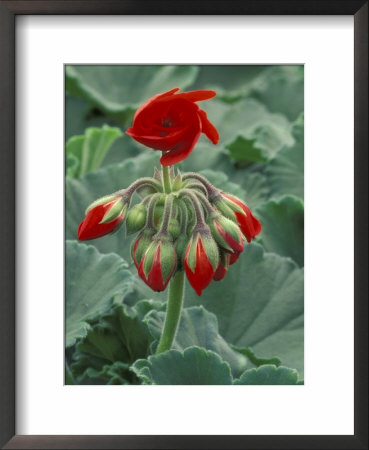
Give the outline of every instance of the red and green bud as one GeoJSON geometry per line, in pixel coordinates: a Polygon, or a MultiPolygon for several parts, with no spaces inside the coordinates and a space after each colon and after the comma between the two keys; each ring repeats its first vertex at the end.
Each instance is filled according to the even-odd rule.
{"type": "Polygon", "coordinates": [[[98,238],[117,230],[122,223],[129,205],[127,201],[124,201],[121,195],[118,196],[113,194],[99,199],[92,203],[86,210],[86,217],[80,224],[78,230],[78,240],[86,240],[98,238]]]}
{"type": "Polygon", "coordinates": [[[147,210],[145,206],[141,203],[132,208],[127,214],[126,223],[126,235],[130,235],[140,231],[145,225],[147,216],[147,210]]]}
{"type": "Polygon", "coordinates": [[[234,252],[229,255],[229,265],[233,265],[238,259],[241,253],[234,252]]]}
{"type": "Polygon", "coordinates": [[[219,198],[214,201],[214,203],[220,212],[221,211],[228,218],[237,222],[248,242],[255,238],[261,231],[261,225],[259,221],[255,218],[246,204],[236,197],[232,195],[228,194],[222,192],[219,198]]]}
{"type": "Polygon", "coordinates": [[[222,252],[221,254],[219,263],[217,268],[214,274],[213,279],[214,281],[218,281],[222,280],[225,276],[228,270],[230,259],[232,255],[222,252]]]}
{"type": "Polygon", "coordinates": [[[131,252],[132,258],[137,269],[138,269],[142,259],[146,251],[153,241],[153,237],[156,232],[154,229],[148,228],[144,229],[132,244],[131,248],[131,252]]]}
{"type": "Polygon", "coordinates": [[[200,229],[195,229],[185,253],[184,264],[187,277],[191,285],[200,297],[203,289],[207,287],[212,280],[219,263],[219,252],[217,244],[211,235],[210,230],[202,228],[200,229]]]}
{"type": "Polygon", "coordinates": [[[140,263],[138,269],[138,274],[149,287],[155,291],[159,292],[165,290],[176,268],[177,261],[175,249],[169,238],[163,238],[159,239],[155,239],[146,250],[140,263]]]}
{"type": "Polygon", "coordinates": [[[244,246],[242,234],[239,227],[233,222],[222,215],[216,212],[211,214],[208,223],[211,230],[213,236],[215,240],[222,249],[231,253],[239,253],[243,251],[244,246]]]}

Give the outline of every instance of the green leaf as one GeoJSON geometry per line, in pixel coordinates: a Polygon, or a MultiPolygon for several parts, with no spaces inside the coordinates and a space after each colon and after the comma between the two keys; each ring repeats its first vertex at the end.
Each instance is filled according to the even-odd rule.
{"type": "Polygon", "coordinates": [[[236,101],[247,94],[247,88],[255,78],[257,79],[270,66],[260,65],[205,65],[200,67],[199,74],[193,87],[190,88],[202,89],[207,88],[214,89],[217,93],[217,98],[221,98],[223,101],[232,102],[236,101]]]}
{"type": "Polygon", "coordinates": [[[70,95],[66,94],[65,99],[65,137],[66,141],[73,136],[83,135],[86,129],[92,127],[101,127],[105,124],[113,126],[117,125],[113,121],[109,121],[107,117],[101,114],[97,109],[92,107],[86,100],[79,98],[73,97],[70,95]]]}
{"type": "Polygon", "coordinates": [[[75,380],[69,366],[67,362],[65,362],[65,385],[76,385],[75,380]]]}
{"type": "Polygon", "coordinates": [[[267,358],[263,358],[257,357],[251,348],[240,348],[236,346],[232,345],[231,344],[231,348],[247,357],[251,363],[257,367],[267,364],[272,364],[278,366],[282,363],[281,362],[278,357],[267,358]]]}
{"type": "Polygon", "coordinates": [[[80,166],[80,161],[77,156],[76,157],[73,153],[70,153],[66,154],[66,175],[69,177],[74,178],[78,176],[78,174],[80,166]]]}
{"type": "Polygon", "coordinates": [[[127,385],[131,384],[131,380],[132,376],[129,370],[130,365],[118,361],[110,365],[104,365],[102,369],[98,370],[91,368],[86,369],[79,381],[79,384],[84,384],[97,385],[101,384],[112,385],[127,385]]]}
{"type": "Polygon", "coordinates": [[[259,242],[261,243],[267,252],[273,252],[283,256],[290,256],[299,266],[304,266],[304,205],[301,199],[291,196],[285,196],[277,200],[270,200],[255,209],[255,213],[262,225],[262,229],[259,242]]]}
{"type": "MultiPolygon", "coordinates": [[[[182,351],[191,346],[196,346],[211,350],[218,354],[223,360],[229,363],[233,373],[236,377],[245,369],[247,360],[239,353],[231,349],[225,340],[219,334],[217,317],[200,306],[201,307],[196,307],[186,308],[182,310],[181,317],[177,333],[172,348],[178,350],[182,351]]],[[[159,339],[161,335],[164,323],[165,316],[165,312],[152,311],[146,316],[145,321],[149,327],[150,331],[155,339],[159,339]]]]}
{"type": "Polygon", "coordinates": [[[167,351],[159,355],[151,356],[146,360],[139,360],[130,368],[144,384],[169,385],[228,385],[232,384],[232,378],[229,365],[223,361],[216,353],[197,347],[191,347],[181,352],[174,350],[167,351]]]}
{"type": "Polygon", "coordinates": [[[104,366],[110,365],[119,362],[125,364],[125,372],[123,378],[128,379],[132,378],[127,368],[135,361],[140,358],[145,358],[149,355],[149,350],[152,338],[147,325],[141,321],[134,309],[131,309],[121,304],[113,306],[110,311],[96,319],[89,321],[90,328],[85,338],[78,343],[73,358],[72,370],[75,377],[81,382],[89,378],[102,378],[98,373],[104,370],[104,366]],[[94,369],[93,373],[87,369],[94,369]]]}
{"type": "Polygon", "coordinates": [[[218,98],[226,102],[233,103],[243,98],[252,97],[261,101],[270,111],[284,114],[289,120],[294,121],[304,108],[304,67],[301,65],[284,66],[280,65],[270,66],[247,65],[241,66],[205,66],[201,67],[199,76],[196,82],[196,87],[202,88],[206,87],[216,89],[218,98]]]}
{"type": "Polygon", "coordinates": [[[279,114],[273,114],[268,111],[266,107],[256,100],[252,99],[246,99],[230,105],[213,98],[210,102],[205,102],[202,106],[207,112],[209,119],[216,127],[220,135],[220,139],[219,144],[229,149],[232,157],[237,161],[256,162],[264,162],[271,158],[284,146],[291,146],[294,142],[291,132],[291,124],[285,117],[279,114]]]}
{"type": "Polygon", "coordinates": [[[294,385],[301,384],[298,381],[298,371],[285,367],[277,367],[274,365],[265,365],[255,369],[251,369],[244,372],[240,378],[233,383],[235,385],[294,385]]]}
{"type": "Polygon", "coordinates": [[[246,203],[252,210],[258,205],[262,202],[266,200],[269,194],[269,189],[267,185],[267,181],[265,176],[258,172],[241,174],[243,173],[238,172],[232,179],[236,182],[241,184],[242,187],[245,191],[245,196],[241,199],[244,199],[246,203]]]}
{"type": "Polygon", "coordinates": [[[304,128],[303,119],[302,117],[294,124],[293,133],[295,140],[295,145],[292,147],[286,147],[282,149],[270,163],[266,166],[265,173],[267,175],[267,179],[273,198],[277,198],[285,194],[290,194],[303,199],[304,197],[304,128]]]}
{"type": "Polygon", "coordinates": [[[272,66],[255,79],[249,92],[249,94],[261,101],[271,112],[276,112],[284,114],[289,120],[294,121],[304,109],[304,65],[285,66],[279,65],[277,66],[272,66]]]}
{"type": "Polygon", "coordinates": [[[93,246],[89,246],[72,241],[66,241],[66,248],[65,296],[66,302],[66,347],[72,346],[78,338],[84,337],[90,327],[87,321],[107,310],[113,304],[113,296],[117,293],[126,294],[131,291],[132,276],[130,272],[126,270],[127,264],[116,254],[101,255],[93,246]]]}
{"type": "Polygon", "coordinates": [[[166,309],[166,303],[155,300],[150,299],[148,300],[144,299],[146,300],[141,300],[137,302],[134,306],[133,310],[137,313],[137,317],[142,320],[149,312],[154,311],[165,311],[166,309]]]}
{"type": "Polygon", "coordinates": [[[252,347],[255,352],[262,357],[278,356],[284,365],[298,370],[301,375],[303,371],[303,321],[304,299],[303,271],[291,259],[282,257],[278,255],[265,253],[260,245],[253,243],[246,246],[238,261],[230,267],[224,279],[219,282],[212,282],[203,292],[202,297],[197,297],[190,286],[186,291],[186,306],[202,304],[208,310],[212,312],[217,316],[220,332],[226,341],[239,347],[252,347]]]}
{"type": "Polygon", "coordinates": [[[122,124],[128,124],[137,108],[151,97],[159,93],[167,91],[175,87],[185,88],[192,84],[198,72],[198,67],[182,65],[177,66],[123,65],[68,65],[66,69],[66,90],[71,94],[85,99],[122,124]]]}
{"type": "MultiPolygon", "coordinates": [[[[102,128],[88,128],[85,132],[84,136],[75,136],[69,139],[66,145],[66,156],[73,155],[79,162],[77,173],[73,172],[75,177],[81,177],[98,169],[105,157],[109,149],[115,140],[122,136],[121,130],[104,125],[102,128]]],[[[71,176],[71,172],[67,170],[67,175],[71,176]]]]}
{"type": "MultiPolygon", "coordinates": [[[[124,162],[103,168],[80,179],[66,179],[66,226],[65,231],[67,239],[76,239],[78,226],[85,216],[85,209],[96,199],[127,187],[134,181],[143,176],[151,176],[155,165],[159,165],[159,152],[152,151],[141,155],[135,158],[126,159],[124,162]]],[[[113,234],[89,241],[89,243],[95,246],[102,253],[107,253],[114,252],[120,255],[128,261],[131,261],[130,247],[133,236],[125,237],[125,227],[123,226],[118,232],[113,234]]]]}

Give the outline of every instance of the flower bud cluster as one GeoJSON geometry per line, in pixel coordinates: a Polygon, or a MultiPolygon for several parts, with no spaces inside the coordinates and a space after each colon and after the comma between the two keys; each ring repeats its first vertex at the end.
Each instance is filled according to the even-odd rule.
{"type": "Polygon", "coordinates": [[[215,188],[206,178],[195,173],[175,174],[172,170],[170,174],[171,193],[165,193],[160,174],[156,171],[153,178],[141,178],[126,189],[98,199],[87,208],[85,218],[79,226],[78,235],[79,240],[94,239],[116,231],[125,220],[127,235],[139,233],[132,245],[131,250],[133,261],[142,280],[155,291],[163,291],[167,286],[172,276],[178,271],[185,271],[188,281],[199,296],[212,281],[219,281],[224,278],[230,265],[235,263],[244,249],[245,241],[249,242],[261,232],[260,222],[255,218],[246,204],[238,198],[215,188]],[[128,211],[134,192],[141,196],[141,202],[135,205],[128,211]]]}

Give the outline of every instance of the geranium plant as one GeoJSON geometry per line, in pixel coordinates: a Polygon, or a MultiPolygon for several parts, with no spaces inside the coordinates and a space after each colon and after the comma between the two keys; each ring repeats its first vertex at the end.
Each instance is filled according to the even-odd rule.
{"type": "Polygon", "coordinates": [[[137,141],[151,148],[163,152],[160,161],[162,168],[161,172],[156,172],[152,178],[141,178],[132,183],[129,187],[96,200],[86,209],[86,216],[78,228],[78,240],[94,239],[116,231],[127,216],[128,232],[140,232],[132,247],[132,256],[140,278],[153,290],[159,292],[165,290],[169,283],[169,292],[165,322],[156,352],[159,354],[171,348],[179,322],[183,300],[185,275],[196,293],[201,296],[203,290],[213,281],[220,281],[226,275],[229,265],[235,263],[244,248],[244,240],[251,241],[261,232],[261,225],[243,201],[216,188],[205,177],[195,173],[182,173],[171,166],[185,159],[194,148],[202,132],[216,145],[220,137],[217,130],[196,102],[212,99],[217,93],[211,90],[200,90],[178,93],[179,88],[155,95],[137,109],[133,119],[133,125],[125,132],[137,141]],[[142,201],[127,213],[133,194],[145,188],[142,201]]]}
{"type": "Polygon", "coordinates": [[[303,206],[304,178],[303,66],[199,66],[71,65],[66,67],[65,294],[65,384],[302,384],[304,371],[304,295],[304,211],[303,206]]]}

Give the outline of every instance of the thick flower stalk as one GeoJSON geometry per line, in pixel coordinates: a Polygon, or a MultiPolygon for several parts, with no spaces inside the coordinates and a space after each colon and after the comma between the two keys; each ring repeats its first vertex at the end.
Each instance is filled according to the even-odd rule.
{"type": "Polygon", "coordinates": [[[184,160],[191,152],[202,132],[216,145],[220,135],[196,102],[210,99],[216,95],[214,91],[201,90],[179,93],[177,87],[167,92],[154,96],[138,109],[134,115],[132,127],[127,130],[127,134],[148,147],[161,151],[162,171],[155,169],[152,177],[139,179],[126,188],[97,200],[88,207],[78,230],[78,239],[83,240],[99,238],[116,231],[125,223],[127,236],[136,234],[131,247],[132,259],[140,278],[154,291],[163,291],[169,286],[167,310],[163,331],[157,349],[157,354],[170,349],[173,343],[181,314],[185,277],[197,295],[201,296],[203,291],[213,282],[219,282],[226,277],[231,265],[237,262],[246,245],[260,233],[261,225],[244,202],[230,193],[223,192],[211,184],[205,177],[193,172],[183,174],[167,166],[184,160]]]}

